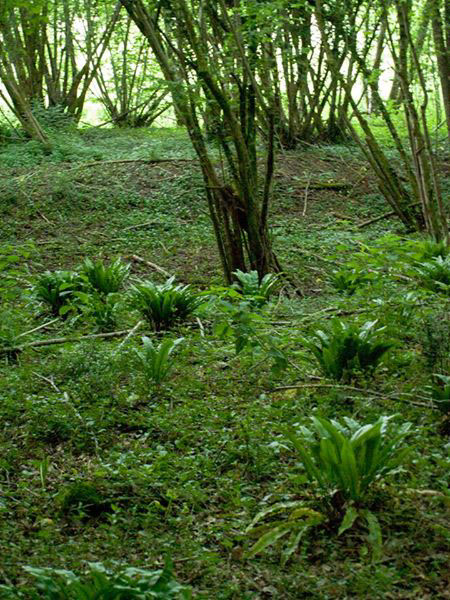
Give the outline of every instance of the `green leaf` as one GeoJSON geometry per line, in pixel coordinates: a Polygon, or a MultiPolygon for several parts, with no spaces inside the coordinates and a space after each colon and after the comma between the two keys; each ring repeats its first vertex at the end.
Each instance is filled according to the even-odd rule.
{"type": "Polygon", "coordinates": [[[382,556],[382,537],[381,528],[378,520],[376,516],[369,510],[364,510],[363,514],[367,522],[369,532],[368,537],[368,541],[370,546],[372,550],[372,561],[379,561],[382,556]]]}
{"type": "Polygon", "coordinates": [[[297,549],[301,540],[309,525],[305,525],[297,531],[292,531],[289,537],[287,544],[284,549],[281,556],[281,564],[282,566],[286,565],[292,555],[297,549]]]}
{"type": "Polygon", "coordinates": [[[310,479],[313,480],[315,479],[323,488],[324,485],[324,481],[320,472],[311,459],[306,450],[297,438],[294,432],[287,431],[287,436],[293,444],[300,455],[301,458],[306,471],[310,479]]]}
{"type": "Polygon", "coordinates": [[[257,523],[267,516],[286,511],[288,509],[296,508],[300,506],[300,501],[291,501],[289,502],[280,502],[258,512],[246,530],[246,533],[250,532],[254,527],[257,523]]]}
{"type": "Polygon", "coordinates": [[[247,558],[251,558],[268,547],[273,544],[279,539],[288,533],[292,528],[292,523],[288,522],[273,528],[261,537],[246,554],[247,558]]]}
{"type": "Polygon", "coordinates": [[[307,507],[301,507],[296,509],[290,514],[289,519],[290,521],[307,518],[307,520],[315,524],[316,524],[324,520],[325,518],[323,514],[307,507]]]}
{"type": "Polygon", "coordinates": [[[350,505],[347,509],[338,531],[338,536],[340,535],[352,527],[356,520],[359,515],[358,510],[354,506],[350,505]]]}

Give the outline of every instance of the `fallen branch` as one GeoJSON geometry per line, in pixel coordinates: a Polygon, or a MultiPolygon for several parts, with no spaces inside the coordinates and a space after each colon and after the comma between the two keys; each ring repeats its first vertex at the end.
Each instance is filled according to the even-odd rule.
{"type": "Polygon", "coordinates": [[[173,276],[167,271],[163,268],[155,264],[136,255],[131,255],[131,259],[135,261],[145,265],[168,277],[169,277],[173,276]]]}
{"type": "MultiPolygon", "coordinates": [[[[396,215],[396,211],[390,211],[388,212],[383,214],[379,216],[365,221],[359,224],[358,223],[358,228],[362,228],[379,221],[392,216],[396,215]]],[[[421,203],[415,203],[411,205],[411,208],[418,206],[421,203]]]]}
{"type": "Polygon", "coordinates": [[[368,390],[349,385],[337,384],[307,383],[293,385],[281,386],[272,390],[273,393],[286,390],[308,388],[328,388],[341,389],[363,393],[378,397],[386,398],[387,396],[395,400],[419,407],[423,407],[431,409],[438,410],[436,407],[431,404],[420,403],[398,397],[399,396],[393,397],[390,395],[372,390],[368,390]]]}
{"type": "Polygon", "coordinates": [[[353,221],[352,217],[333,211],[331,214],[337,218],[345,221],[351,222],[353,221]]]}
{"type": "Polygon", "coordinates": [[[114,354],[118,354],[119,351],[124,345],[137,331],[142,325],[144,323],[143,321],[139,321],[129,332],[126,336],[121,342],[117,348],[114,354]]]}
{"type": "Polygon", "coordinates": [[[161,224],[162,223],[158,220],[152,219],[154,220],[151,220],[146,222],[133,225],[123,228],[122,231],[125,231],[139,228],[151,225],[157,224],[161,224]]]}
{"type": "Polygon", "coordinates": [[[140,163],[145,164],[157,164],[171,162],[194,162],[197,160],[195,159],[171,158],[147,159],[144,158],[140,159],[120,159],[104,161],[98,161],[87,163],[81,163],[68,170],[74,170],[94,167],[99,166],[122,164],[140,163]]]}
{"type": "Polygon", "coordinates": [[[337,263],[336,262],[323,257],[321,255],[311,252],[304,250],[297,246],[295,246],[295,250],[301,254],[305,256],[314,258],[330,264],[336,265],[337,263]]]}
{"type": "Polygon", "coordinates": [[[59,393],[60,393],[60,389],[59,389],[51,378],[48,378],[34,371],[31,372],[37,377],[45,381],[49,384],[50,384],[53,389],[59,393]]]}
{"type": "Polygon", "coordinates": [[[374,223],[375,223],[386,218],[388,218],[395,215],[397,213],[394,211],[390,211],[388,212],[383,214],[379,216],[365,221],[359,224],[358,223],[358,228],[362,228],[374,223]]]}
{"type": "Polygon", "coordinates": [[[40,330],[55,323],[61,319],[58,317],[48,322],[42,324],[34,328],[33,329],[22,333],[17,336],[17,339],[21,337],[25,336],[40,330]]]}
{"type": "Polygon", "coordinates": [[[306,216],[308,199],[308,194],[311,182],[311,177],[309,177],[308,180],[307,184],[305,188],[304,195],[304,204],[303,208],[302,215],[304,218],[306,216]]]}
{"type": "Polygon", "coordinates": [[[304,189],[306,186],[310,189],[314,189],[318,190],[323,189],[337,190],[344,189],[348,189],[350,186],[350,184],[346,182],[342,182],[332,181],[328,182],[314,181],[306,181],[304,182],[296,180],[297,190],[304,189]]]}
{"type": "Polygon", "coordinates": [[[68,336],[60,338],[55,338],[43,340],[39,340],[25,344],[21,346],[0,348],[0,354],[4,353],[9,354],[17,354],[29,348],[35,348],[52,345],[78,342],[89,339],[105,339],[123,336],[131,333],[134,328],[132,330],[127,330],[104,333],[92,334],[81,336],[68,336]]]}

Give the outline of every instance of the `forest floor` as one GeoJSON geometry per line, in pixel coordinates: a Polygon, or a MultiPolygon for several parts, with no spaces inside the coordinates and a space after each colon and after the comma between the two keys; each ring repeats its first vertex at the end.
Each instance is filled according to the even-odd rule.
{"type": "MultiPolygon", "coordinates": [[[[145,324],[130,339],[92,339],[27,348],[0,356],[0,581],[5,597],[33,598],[33,580],[22,567],[56,567],[82,572],[89,562],[157,569],[170,556],[177,580],[191,587],[194,598],[216,599],[381,598],[450,598],[448,573],[449,441],[441,413],[435,409],[429,393],[433,373],[450,374],[450,309],[448,295],[421,290],[411,271],[424,245],[419,238],[405,234],[397,220],[386,218],[364,225],[388,211],[362,158],[351,145],[310,147],[278,155],[270,224],[274,246],[283,268],[300,283],[298,295],[283,286],[271,302],[248,319],[239,333],[246,336],[246,347],[236,355],[236,329],[217,326],[233,318],[221,305],[205,304],[196,316],[169,335],[186,338],[175,356],[175,366],[167,382],[158,387],[146,383],[135,361],[141,335],[152,335],[145,324]],[[310,530],[286,565],[279,565],[283,541],[248,560],[246,552],[254,542],[245,532],[257,513],[277,502],[299,500],[320,512],[324,501],[310,483],[284,432],[288,425],[306,424],[312,414],[338,419],[348,416],[367,424],[386,414],[412,423],[409,454],[402,468],[374,486],[366,501],[382,525],[382,555],[374,558],[363,522],[338,536],[339,523],[330,519],[310,530]],[[348,388],[323,377],[301,341],[318,327],[327,327],[334,316],[356,323],[377,320],[395,345],[372,376],[356,374],[348,388]],[[350,264],[371,273],[371,280],[351,294],[339,293],[332,284],[332,271],[350,264]],[[85,482],[96,497],[86,504],[75,494],[85,482]]],[[[206,203],[201,174],[187,138],[181,131],[89,131],[62,138],[52,155],[45,155],[33,142],[0,147],[0,346],[97,333],[96,324],[90,317],[53,318],[32,294],[34,281],[46,270],[77,268],[85,258],[122,259],[132,264],[130,284],[145,278],[161,283],[167,278],[135,257],[154,264],[201,292],[224,285],[206,203]]],[[[124,303],[117,316],[117,330],[131,330],[141,317],[124,303]]]]}

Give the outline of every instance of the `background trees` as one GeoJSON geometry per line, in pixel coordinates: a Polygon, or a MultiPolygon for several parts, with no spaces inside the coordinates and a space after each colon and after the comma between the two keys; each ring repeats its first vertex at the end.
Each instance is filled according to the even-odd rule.
{"type": "Polygon", "coordinates": [[[0,15],[0,94],[27,134],[46,145],[51,145],[45,114],[50,109],[78,124],[88,99],[99,98],[105,110],[107,121],[118,126],[148,126],[169,109],[178,122],[186,127],[200,161],[210,213],[226,279],[231,282],[234,270],[256,269],[260,275],[281,269],[271,246],[268,221],[276,149],[292,149],[301,144],[353,140],[359,145],[377,178],[380,191],[394,212],[409,230],[424,230],[438,240],[448,238],[446,215],[436,163],[436,143],[429,120],[436,121],[442,107],[448,134],[450,130],[449,5],[447,0],[357,2],[353,0],[258,0],[171,0],[119,0],[37,0],[22,2],[4,1],[0,15]],[[375,129],[370,114],[383,121],[395,154],[394,159],[375,129]],[[434,76],[438,78],[440,90],[429,95],[434,76]],[[435,62],[428,66],[421,58],[426,52],[435,62]],[[392,110],[403,110],[406,134],[399,114],[392,110]]]}

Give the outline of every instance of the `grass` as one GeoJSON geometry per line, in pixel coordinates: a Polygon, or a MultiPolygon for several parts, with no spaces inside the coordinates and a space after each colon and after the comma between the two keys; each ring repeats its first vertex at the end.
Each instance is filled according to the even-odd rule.
{"type": "MultiPolygon", "coordinates": [[[[59,567],[83,573],[89,562],[104,562],[108,568],[137,567],[151,570],[162,568],[168,555],[172,559],[177,580],[193,589],[195,598],[215,599],[312,598],[444,598],[447,590],[448,440],[439,434],[441,414],[433,409],[429,390],[434,364],[445,364],[425,354],[424,328],[442,327],[450,307],[445,296],[418,290],[415,281],[398,277],[407,258],[395,254],[396,241],[375,242],[386,233],[404,234],[396,220],[383,221],[359,230],[357,224],[386,210],[361,159],[346,148],[337,146],[289,153],[278,162],[271,221],[275,246],[282,265],[300,281],[303,297],[277,296],[248,327],[254,343],[236,356],[233,339],[214,336],[215,311],[207,305],[198,317],[178,326],[173,336],[185,338],[168,380],[150,390],[137,365],[135,352],[142,335],[153,335],[144,323],[129,339],[87,339],[81,342],[29,348],[17,355],[4,353],[0,359],[0,512],[3,520],[0,538],[0,584],[18,587],[27,598],[34,583],[23,567],[59,567]],[[326,519],[282,568],[277,543],[255,558],[244,558],[253,542],[244,533],[257,513],[278,502],[299,501],[321,512],[297,455],[285,444],[285,428],[307,423],[311,415],[329,418],[353,417],[363,424],[376,421],[381,414],[397,414],[412,423],[411,452],[404,468],[371,490],[367,505],[378,517],[383,533],[382,560],[372,561],[364,527],[356,527],[338,537],[340,514],[326,519]],[[376,319],[398,343],[372,380],[358,373],[347,388],[323,378],[304,354],[300,339],[328,324],[333,316],[361,323],[376,319]],[[370,286],[362,286],[351,297],[337,293],[330,281],[330,274],[352,259],[377,273],[370,286]],[[311,174],[315,177],[347,179],[347,189],[310,189],[307,196],[301,182],[311,174]],[[92,490],[92,497],[101,498],[93,511],[75,499],[69,511],[64,508],[70,493],[77,489],[92,490]],[[273,358],[263,341],[268,339],[289,361],[283,371],[271,369],[273,358]],[[362,250],[376,246],[381,250],[371,254],[362,250]]],[[[199,291],[223,283],[200,176],[195,162],[82,165],[97,160],[152,157],[192,158],[192,150],[182,131],[105,131],[93,129],[66,138],[65,144],[74,148],[72,162],[64,155],[43,156],[21,145],[4,146],[0,158],[0,238],[17,250],[29,249],[1,271],[0,339],[7,328],[10,344],[93,333],[95,327],[88,317],[53,321],[29,296],[30,285],[46,270],[75,268],[87,257],[108,262],[120,257],[133,263],[129,286],[144,278],[162,284],[167,277],[132,259],[133,254],[156,264],[199,291]],[[48,322],[49,326],[17,339],[18,335],[48,322]]],[[[131,330],[141,318],[125,303],[117,317],[119,330],[131,330]]],[[[445,335],[427,332],[428,338],[448,343],[445,335]]]]}

